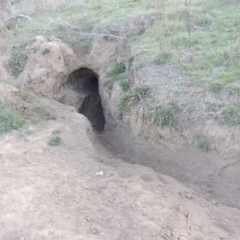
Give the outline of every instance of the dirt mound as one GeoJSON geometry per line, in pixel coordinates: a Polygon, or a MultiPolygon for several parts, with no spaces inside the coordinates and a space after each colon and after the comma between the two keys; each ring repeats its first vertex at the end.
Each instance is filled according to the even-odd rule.
{"type": "MultiPolygon", "coordinates": [[[[172,96],[169,89],[181,88],[184,93],[178,106],[185,106],[187,111],[182,111],[179,120],[181,124],[176,128],[154,126],[146,123],[146,119],[138,112],[144,112],[144,100],[140,102],[131,112],[120,119],[118,106],[121,95],[123,91],[115,79],[110,85],[106,74],[111,68],[114,62],[126,59],[129,55],[120,43],[112,39],[100,38],[95,41],[90,54],[77,56],[64,44],[58,40],[51,40],[41,37],[37,37],[28,48],[30,59],[17,80],[18,85],[23,78],[25,82],[24,87],[32,90],[38,94],[56,99],[62,103],[72,106],[79,112],[85,115],[90,121],[95,130],[100,131],[105,127],[107,130],[103,137],[103,142],[115,153],[120,153],[121,158],[128,162],[136,163],[148,166],[159,172],[164,173],[184,182],[198,191],[208,194],[209,198],[218,198],[225,203],[232,206],[240,206],[239,198],[240,192],[238,187],[239,181],[239,161],[238,157],[240,148],[240,135],[239,126],[234,128],[218,125],[211,120],[205,121],[208,117],[199,111],[197,115],[188,112],[191,107],[191,100],[197,101],[204,94],[199,90],[191,87],[190,80],[171,68],[161,68],[151,65],[141,68],[137,67],[140,59],[136,59],[129,71],[134,85],[132,87],[149,85],[161,81],[160,85],[151,90],[154,104],[159,103],[165,106],[178,95],[172,96]],[[191,124],[194,116],[205,123],[199,125],[191,124]],[[221,159],[218,155],[223,156],[229,160],[221,159]]],[[[209,101],[213,103],[218,100],[209,95],[206,101],[200,106],[206,107],[209,101]]],[[[172,112],[164,111],[171,117],[172,112]]],[[[147,103],[152,104],[149,98],[147,103]]]]}
{"type": "Polygon", "coordinates": [[[27,88],[40,95],[45,96],[52,98],[58,93],[61,86],[68,77],[70,72],[76,65],[77,60],[72,50],[60,41],[56,39],[49,41],[43,37],[36,37],[26,49],[29,54],[28,58],[29,60],[25,66],[24,70],[18,77],[15,81],[16,87],[27,88]]]}

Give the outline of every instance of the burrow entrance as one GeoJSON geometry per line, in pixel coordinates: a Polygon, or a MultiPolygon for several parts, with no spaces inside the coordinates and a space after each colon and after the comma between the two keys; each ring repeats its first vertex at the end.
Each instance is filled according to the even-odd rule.
{"type": "Polygon", "coordinates": [[[99,92],[99,84],[98,75],[94,73],[91,69],[85,68],[81,68],[71,73],[67,82],[67,86],[71,88],[75,92],[77,92],[78,98],[78,112],[86,116],[91,123],[94,130],[100,132],[104,130],[105,121],[101,99],[99,92]]]}

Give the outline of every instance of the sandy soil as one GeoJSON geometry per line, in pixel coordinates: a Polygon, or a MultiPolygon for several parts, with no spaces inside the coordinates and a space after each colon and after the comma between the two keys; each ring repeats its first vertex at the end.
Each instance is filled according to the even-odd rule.
{"type": "Polygon", "coordinates": [[[46,105],[52,107],[56,113],[57,120],[49,120],[36,125],[29,126],[30,135],[24,131],[14,131],[0,139],[0,240],[60,239],[87,240],[95,239],[110,240],[116,239],[129,240],[137,239],[148,240],[164,239],[175,240],[227,239],[236,240],[240,239],[240,209],[228,207],[215,199],[207,199],[204,194],[200,194],[178,182],[172,178],[150,168],[136,164],[128,164],[115,155],[114,151],[105,147],[102,143],[102,139],[96,137],[92,132],[89,122],[72,108],[59,103],[46,101],[46,105]],[[61,130],[59,134],[63,141],[60,146],[49,146],[48,141],[54,135],[53,130],[61,130]]]}

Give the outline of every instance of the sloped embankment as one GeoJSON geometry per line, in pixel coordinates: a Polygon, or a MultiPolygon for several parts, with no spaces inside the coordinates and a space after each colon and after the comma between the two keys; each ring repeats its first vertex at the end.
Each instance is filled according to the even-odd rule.
{"type": "Polygon", "coordinates": [[[132,60],[129,54],[132,46],[125,41],[103,36],[95,40],[91,51],[80,56],[75,54],[72,50],[58,39],[47,40],[43,37],[36,37],[27,48],[30,57],[23,71],[16,80],[16,85],[26,87],[36,93],[75,107],[77,111],[84,111],[94,127],[93,119],[101,119],[101,126],[98,130],[102,130],[105,122],[106,133],[103,137],[103,141],[116,153],[124,153],[120,155],[127,161],[138,163],[151,167],[158,171],[165,173],[185,182],[200,191],[208,192],[210,196],[218,197],[220,195],[223,200],[230,205],[239,206],[238,197],[240,193],[238,188],[239,180],[237,168],[238,164],[240,132],[238,127],[233,128],[219,124],[219,122],[212,119],[211,114],[205,111],[212,104],[217,104],[217,99],[210,93],[206,93],[196,87],[192,87],[190,79],[171,67],[164,66],[160,67],[153,63],[140,67],[142,61],[141,57],[132,60]],[[198,102],[202,108],[192,108],[198,102]],[[130,125],[130,128],[124,129],[124,125],[130,125]],[[96,89],[90,94],[88,89],[96,89]],[[138,147],[143,145],[150,146],[146,148],[138,147]],[[86,102],[95,102],[95,106],[86,102]],[[89,106],[96,109],[90,111],[89,106]],[[176,93],[175,89],[182,89],[176,93]],[[139,142],[135,140],[127,141],[138,138],[139,142]],[[226,160],[219,158],[223,156],[226,160]],[[95,90],[95,94],[91,95],[95,90]]]}

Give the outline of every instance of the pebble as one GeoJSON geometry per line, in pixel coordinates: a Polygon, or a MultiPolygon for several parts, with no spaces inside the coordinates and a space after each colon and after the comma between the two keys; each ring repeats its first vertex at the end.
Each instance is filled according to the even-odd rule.
{"type": "Polygon", "coordinates": [[[187,238],[182,236],[177,239],[179,240],[187,240],[187,238]]]}
{"type": "Polygon", "coordinates": [[[104,174],[103,171],[99,171],[101,172],[96,172],[96,175],[101,176],[105,175],[104,174]]]}
{"type": "Polygon", "coordinates": [[[214,200],[212,200],[212,204],[215,205],[217,205],[217,202],[214,200]]]}

